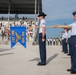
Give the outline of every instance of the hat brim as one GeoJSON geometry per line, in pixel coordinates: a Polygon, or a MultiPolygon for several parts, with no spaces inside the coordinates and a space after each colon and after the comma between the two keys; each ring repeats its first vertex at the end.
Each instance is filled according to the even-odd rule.
{"type": "Polygon", "coordinates": [[[72,13],[74,17],[76,15],[76,11],[72,13]]]}
{"type": "Polygon", "coordinates": [[[45,14],[43,15],[38,15],[38,17],[43,16],[48,16],[45,14]]]}

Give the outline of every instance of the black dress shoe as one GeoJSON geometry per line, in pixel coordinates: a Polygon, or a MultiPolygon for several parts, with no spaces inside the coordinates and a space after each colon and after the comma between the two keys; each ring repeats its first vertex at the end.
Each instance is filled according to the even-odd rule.
{"type": "Polygon", "coordinates": [[[64,52],[64,54],[67,54],[69,52],[64,52]]]}
{"type": "Polygon", "coordinates": [[[72,71],[69,73],[73,74],[76,74],[76,71],[72,71]]]}
{"type": "Polygon", "coordinates": [[[71,69],[67,69],[67,71],[73,71],[71,69]]]}
{"type": "Polygon", "coordinates": [[[70,56],[70,54],[68,54],[66,55],[70,56]]]}
{"type": "Polygon", "coordinates": [[[42,63],[40,62],[36,65],[41,66],[45,66],[46,64],[47,63],[42,63]]]}

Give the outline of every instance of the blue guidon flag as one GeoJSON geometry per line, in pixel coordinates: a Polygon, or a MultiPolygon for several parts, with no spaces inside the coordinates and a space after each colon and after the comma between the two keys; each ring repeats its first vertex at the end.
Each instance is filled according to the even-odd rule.
{"type": "Polygon", "coordinates": [[[26,27],[10,27],[10,31],[11,35],[10,33],[11,41],[11,48],[17,44],[15,43],[19,43],[18,42],[26,48],[26,27]]]}

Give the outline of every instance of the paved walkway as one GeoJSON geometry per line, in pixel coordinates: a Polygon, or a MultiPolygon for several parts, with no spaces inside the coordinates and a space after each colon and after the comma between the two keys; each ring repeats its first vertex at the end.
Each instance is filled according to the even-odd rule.
{"type": "Polygon", "coordinates": [[[64,55],[61,51],[61,46],[47,46],[47,65],[45,66],[37,66],[37,64],[39,60],[39,52],[38,45],[36,45],[34,46],[29,43],[27,43],[27,47],[26,49],[20,45],[19,44],[15,46],[15,47],[11,49],[9,45],[0,45],[0,75],[70,75],[70,73],[66,71],[69,67],[70,69],[70,57],[65,54],[64,55]]]}

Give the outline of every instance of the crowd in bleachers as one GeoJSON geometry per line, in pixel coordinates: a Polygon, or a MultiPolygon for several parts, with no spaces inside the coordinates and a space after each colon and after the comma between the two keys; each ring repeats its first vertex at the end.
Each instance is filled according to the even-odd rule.
{"type": "Polygon", "coordinates": [[[9,40],[10,31],[9,30],[8,26],[5,25],[4,22],[1,22],[0,25],[0,34],[2,41],[5,39],[9,40]]]}
{"type": "MultiPolygon", "coordinates": [[[[16,21],[10,21],[8,24],[8,21],[0,21],[0,40],[2,41],[3,39],[3,42],[6,38],[9,42],[10,29],[10,26],[28,26],[27,30],[26,28],[26,33],[27,39],[26,37],[27,41],[33,40],[34,36],[34,34],[35,28],[30,28],[30,26],[34,26],[35,24],[35,23],[34,19],[28,19],[28,18],[25,20],[21,20],[23,19],[16,21]]],[[[36,23],[37,23],[37,22],[36,21],[36,23]]]]}

